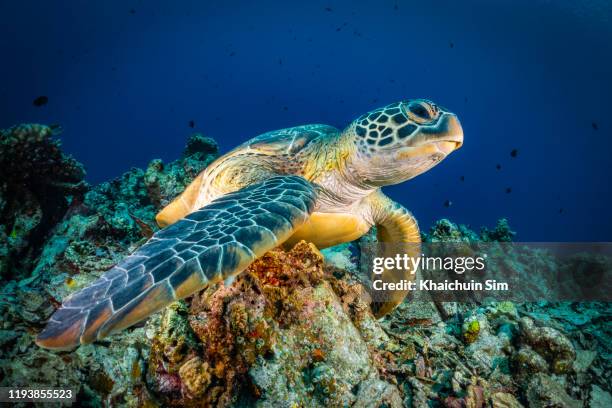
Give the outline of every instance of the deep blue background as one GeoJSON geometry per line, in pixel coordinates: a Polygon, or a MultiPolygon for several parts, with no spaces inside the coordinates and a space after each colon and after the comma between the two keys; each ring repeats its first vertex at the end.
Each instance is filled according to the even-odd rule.
{"type": "Polygon", "coordinates": [[[363,112],[400,99],[427,97],[458,113],[465,131],[465,146],[437,167],[414,180],[385,190],[413,211],[425,229],[434,219],[445,217],[474,226],[492,225],[498,217],[507,216],[523,241],[612,240],[611,198],[612,106],[612,3],[605,0],[573,6],[574,1],[450,1],[304,2],[98,1],[0,1],[0,129],[22,122],[59,123],[65,129],[61,136],[65,149],[86,165],[89,181],[96,183],[119,175],[132,166],[145,166],[153,157],[171,160],[178,157],[190,132],[188,121],[195,120],[197,130],[217,139],[224,151],[262,132],[307,123],[328,123],[342,128],[363,112]],[[47,94],[50,103],[38,108],[32,105],[33,98],[47,94]],[[512,159],[509,152],[516,147],[519,157],[512,159]]]}

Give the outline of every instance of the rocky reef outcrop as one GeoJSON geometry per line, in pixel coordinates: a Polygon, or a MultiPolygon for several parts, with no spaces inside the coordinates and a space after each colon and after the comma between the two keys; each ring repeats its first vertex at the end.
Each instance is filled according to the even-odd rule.
{"type": "MultiPolygon", "coordinates": [[[[325,268],[323,257],[313,245],[301,242],[288,252],[276,248],[254,263],[229,287],[222,285],[208,288],[193,298],[189,307],[182,306],[166,311],[162,318],[163,323],[154,339],[149,360],[149,384],[164,406],[259,406],[266,407],[289,406],[350,406],[362,404],[401,406],[401,394],[395,385],[381,378],[379,372],[378,339],[389,340],[374,320],[366,304],[360,303],[358,296],[339,297],[334,287],[338,283],[325,268]],[[351,316],[350,309],[361,311],[351,316]],[[180,332],[169,328],[177,326],[177,319],[180,332]],[[373,336],[368,330],[378,331],[373,336]]],[[[345,292],[356,291],[357,287],[344,287],[345,292]]]]}
{"type": "MultiPolygon", "coordinates": [[[[369,295],[359,280],[355,245],[347,244],[321,251],[304,241],[287,250],[276,248],[254,263],[232,283],[214,285],[150,317],[145,323],[71,352],[53,352],[36,347],[32,340],[63,297],[92,281],[143,242],[156,230],[154,215],[218,155],[215,141],[198,134],[190,136],[183,156],[170,164],[154,159],[146,169],[131,169],[119,178],[93,187],[86,185],[82,166],[61,152],[52,128],[40,125],[21,125],[1,132],[3,175],[0,190],[0,263],[0,386],[67,387],[77,391],[77,406],[376,407],[601,407],[610,405],[612,308],[607,303],[533,302],[405,302],[380,322],[371,315],[369,295]],[[56,196],[51,207],[39,198],[42,193],[56,196]],[[28,160],[10,163],[15,154],[28,160]]],[[[504,219],[495,228],[478,231],[440,219],[423,237],[425,242],[509,242],[515,234],[504,219]]],[[[519,260],[525,264],[533,262],[546,266],[553,262],[546,253],[534,251],[519,260]]]]}
{"type": "Polygon", "coordinates": [[[50,229],[60,220],[66,211],[71,197],[83,193],[88,187],[84,180],[85,174],[83,166],[71,157],[62,153],[60,142],[52,136],[58,131],[46,126],[34,124],[24,124],[0,131],[0,242],[4,243],[0,251],[0,278],[19,278],[25,276],[32,267],[32,261],[50,229]]]}

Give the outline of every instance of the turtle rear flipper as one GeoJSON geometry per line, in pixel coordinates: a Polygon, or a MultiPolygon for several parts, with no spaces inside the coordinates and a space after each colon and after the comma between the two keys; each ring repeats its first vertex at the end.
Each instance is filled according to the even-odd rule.
{"type": "Polygon", "coordinates": [[[188,296],[210,284],[229,278],[244,270],[252,261],[288,239],[295,229],[303,224],[313,210],[316,194],[312,185],[302,178],[295,176],[277,176],[224,196],[155,234],[146,244],[108,271],[91,285],[67,298],[50,319],[47,325],[35,340],[39,346],[52,349],[68,349],[97,340],[135,324],[174,301],[188,296]]]}

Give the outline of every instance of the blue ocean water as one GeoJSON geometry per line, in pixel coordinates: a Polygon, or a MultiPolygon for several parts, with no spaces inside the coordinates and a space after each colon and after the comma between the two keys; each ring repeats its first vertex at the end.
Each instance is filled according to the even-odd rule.
{"type": "Polygon", "coordinates": [[[522,241],[612,241],[611,199],[612,103],[612,3],[605,1],[576,2],[570,1],[352,1],[279,2],[201,1],[5,1],[0,2],[0,129],[22,122],[57,123],[65,129],[61,137],[65,149],[86,165],[90,182],[96,183],[119,175],[133,166],[145,166],[153,157],[171,160],[178,157],[190,132],[197,131],[215,138],[224,151],[264,131],[308,123],[327,123],[341,128],[366,111],[405,98],[429,98],[457,113],[465,130],[465,145],[440,165],[410,182],[384,189],[387,193],[413,211],[424,229],[441,216],[474,226],[492,225],[498,217],[507,217],[522,241]],[[38,108],[31,102],[40,95],[48,96],[48,103],[38,108]]]}

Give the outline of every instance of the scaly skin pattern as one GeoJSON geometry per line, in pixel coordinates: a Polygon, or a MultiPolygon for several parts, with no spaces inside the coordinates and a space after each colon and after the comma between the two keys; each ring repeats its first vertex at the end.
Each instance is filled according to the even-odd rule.
{"type": "Polygon", "coordinates": [[[277,174],[301,176],[325,189],[332,187],[329,182],[336,179],[336,175],[346,167],[346,161],[354,148],[351,138],[341,135],[337,129],[323,125],[307,125],[273,132],[272,140],[268,141],[265,134],[241,146],[214,162],[202,175],[203,182],[198,198],[192,205],[199,208],[221,195],[277,174]]]}
{"type": "MultiPolygon", "coordinates": [[[[343,131],[326,125],[309,125],[269,132],[254,138],[218,159],[193,180],[184,192],[155,217],[162,228],[146,244],[117,264],[91,285],[65,299],[36,340],[40,346],[55,349],[67,349],[94,341],[131,326],[176,300],[184,298],[217,281],[231,279],[268,250],[280,245],[290,246],[301,240],[309,241],[322,248],[357,239],[376,225],[379,241],[386,243],[411,243],[412,251],[419,252],[420,235],[417,223],[410,212],[384,195],[379,188],[410,179],[430,169],[463,143],[463,132],[455,115],[429,101],[411,100],[389,105],[360,116],[343,131]]],[[[381,316],[389,312],[404,299],[406,292],[394,292],[384,301],[373,304],[375,315],[381,316]]],[[[386,270],[381,277],[390,282],[412,277],[411,270],[400,276],[386,270]]]]}

